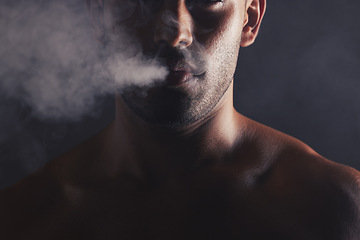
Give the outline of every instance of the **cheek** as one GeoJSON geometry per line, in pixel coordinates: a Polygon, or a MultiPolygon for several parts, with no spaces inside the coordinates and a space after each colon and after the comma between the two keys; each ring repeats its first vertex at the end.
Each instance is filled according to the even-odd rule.
{"type": "Polygon", "coordinates": [[[235,71],[241,40],[241,31],[237,28],[229,26],[220,34],[213,37],[211,41],[207,46],[208,50],[208,61],[209,71],[213,72],[214,77],[221,78],[232,78],[235,71]]]}
{"type": "MultiPolygon", "coordinates": [[[[207,16],[205,17],[199,17],[195,19],[196,24],[194,28],[194,34],[195,38],[207,51],[210,56],[215,55],[222,55],[226,52],[221,53],[224,49],[227,52],[233,48],[237,48],[240,46],[240,42],[242,29],[242,24],[243,18],[240,11],[236,11],[234,6],[230,6],[222,12],[209,14],[199,14],[196,16],[207,16]]],[[[239,49],[235,49],[236,53],[239,49]]]]}

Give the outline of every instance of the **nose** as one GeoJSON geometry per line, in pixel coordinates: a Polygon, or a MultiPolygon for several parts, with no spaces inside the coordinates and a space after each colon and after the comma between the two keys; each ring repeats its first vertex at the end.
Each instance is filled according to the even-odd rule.
{"type": "Polygon", "coordinates": [[[192,17],[186,6],[185,1],[180,0],[178,1],[171,1],[172,3],[165,5],[157,20],[154,38],[155,43],[159,43],[165,41],[171,46],[179,49],[185,48],[191,45],[193,41],[192,29],[193,29],[192,17]]]}

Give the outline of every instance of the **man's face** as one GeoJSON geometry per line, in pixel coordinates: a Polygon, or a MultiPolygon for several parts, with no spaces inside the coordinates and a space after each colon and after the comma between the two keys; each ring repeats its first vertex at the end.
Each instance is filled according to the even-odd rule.
{"type": "Polygon", "coordinates": [[[105,33],[112,38],[124,27],[129,31],[142,48],[142,53],[148,58],[159,62],[167,68],[168,72],[166,79],[157,81],[149,87],[143,87],[132,85],[122,90],[120,94],[123,100],[133,112],[148,123],[158,126],[175,128],[190,125],[206,117],[222,98],[231,84],[236,65],[244,21],[245,7],[245,0],[105,0],[104,5],[105,33]]]}

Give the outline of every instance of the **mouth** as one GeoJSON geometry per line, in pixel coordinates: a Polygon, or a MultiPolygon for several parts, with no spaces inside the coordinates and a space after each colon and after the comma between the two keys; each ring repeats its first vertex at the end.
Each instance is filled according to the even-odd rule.
{"type": "Polygon", "coordinates": [[[194,78],[193,77],[192,73],[186,70],[170,70],[165,80],[165,85],[172,86],[178,86],[190,81],[194,78]]]}
{"type": "Polygon", "coordinates": [[[205,74],[205,71],[200,71],[192,66],[192,65],[184,61],[168,61],[166,65],[167,65],[169,72],[165,80],[165,85],[174,86],[178,86],[193,80],[202,76],[205,74]]]}
{"type": "Polygon", "coordinates": [[[179,65],[175,67],[169,67],[169,72],[165,80],[164,85],[171,86],[179,86],[192,81],[195,81],[195,79],[201,78],[205,75],[205,71],[199,72],[195,71],[195,69],[193,69],[188,65],[183,65],[179,66],[179,65]]]}
{"type": "Polygon", "coordinates": [[[191,50],[181,50],[173,48],[166,44],[162,44],[157,47],[157,51],[149,51],[146,55],[151,59],[159,63],[167,68],[168,74],[165,79],[160,85],[167,86],[179,86],[191,82],[195,81],[198,79],[203,78],[206,73],[205,62],[199,54],[194,54],[197,52],[195,48],[194,53],[188,52],[191,50]]]}

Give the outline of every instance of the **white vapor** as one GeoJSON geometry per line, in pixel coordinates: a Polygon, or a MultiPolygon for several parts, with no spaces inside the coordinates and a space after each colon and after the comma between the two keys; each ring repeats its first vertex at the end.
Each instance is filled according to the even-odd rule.
{"type": "Polygon", "coordinates": [[[117,46],[125,45],[120,48],[125,51],[119,51],[104,60],[105,49],[101,49],[92,32],[84,1],[43,1],[37,5],[32,1],[22,1],[16,4],[1,4],[0,11],[0,27],[1,31],[0,42],[0,92],[2,96],[19,100],[29,105],[33,110],[35,116],[44,119],[57,119],[78,120],[85,115],[97,112],[94,108],[98,95],[111,94],[128,84],[146,85],[151,83],[155,80],[164,79],[167,73],[166,68],[143,57],[141,50],[132,37],[122,32],[117,37],[116,42],[117,46]],[[126,43],[133,42],[131,46],[126,43]]]}

